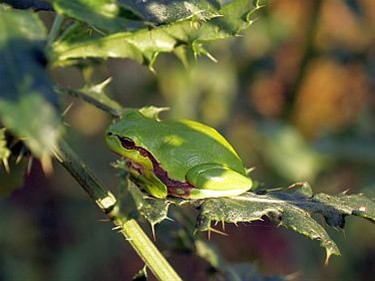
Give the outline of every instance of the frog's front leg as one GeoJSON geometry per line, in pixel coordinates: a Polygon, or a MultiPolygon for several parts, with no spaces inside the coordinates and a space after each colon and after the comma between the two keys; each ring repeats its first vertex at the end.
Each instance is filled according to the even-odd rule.
{"type": "Polygon", "coordinates": [[[198,165],[192,168],[187,172],[186,177],[187,182],[194,186],[190,193],[189,198],[194,199],[199,199],[217,197],[227,197],[239,195],[249,190],[252,186],[252,180],[249,178],[229,168],[219,164],[210,163],[198,165]]]}
{"type": "Polygon", "coordinates": [[[153,172],[145,170],[144,171],[142,167],[140,168],[135,168],[133,163],[129,168],[132,180],[138,185],[142,186],[148,193],[157,198],[165,199],[164,198],[168,196],[167,187],[153,172]]]}

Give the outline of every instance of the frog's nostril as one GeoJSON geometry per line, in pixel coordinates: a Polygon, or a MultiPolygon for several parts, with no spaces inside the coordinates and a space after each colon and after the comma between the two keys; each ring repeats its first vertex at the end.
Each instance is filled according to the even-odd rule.
{"type": "Polygon", "coordinates": [[[112,136],[114,134],[111,132],[107,132],[107,136],[112,136]]]}

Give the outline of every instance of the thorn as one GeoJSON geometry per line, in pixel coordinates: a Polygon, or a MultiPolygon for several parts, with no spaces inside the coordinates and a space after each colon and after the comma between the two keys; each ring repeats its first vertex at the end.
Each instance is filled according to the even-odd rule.
{"type": "Polygon", "coordinates": [[[228,236],[228,234],[226,233],[213,228],[211,228],[208,230],[218,234],[225,236],[228,236]]]}
{"type": "Polygon", "coordinates": [[[15,164],[18,165],[21,161],[23,157],[23,154],[21,153],[20,152],[16,159],[15,164]]]}
{"type": "Polygon", "coordinates": [[[71,125],[65,121],[64,120],[63,125],[67,127],[71,127],[71,125]]]}
{"type": "Polygon", "coordinates": [[[73,106],[73,102],[71,102],[62,113],[61,116],[64,117],[69,111],[72,107],[73,106]]]}
{"type": "Polygon", "coordinates": [[[351,188],[349,188],[345,190],[341,193],[344,195],[345,195],[349,192],[351,188]]]}
{"type": "Polygon", "coordinates": [[[157,75],[157,74],[155,70],[152,65],[151,66],[149,63],[148,68],[156,77],[157,75]]]}
{"type": "Polygon", "coordinates": [[[116,226],[112,228],[113,231],[122,229],[122,226],[116,226]]]}
{"type": "Polygon", "coordinates": [[[175,220],[171,218],[166,216],[165,219],[171,221],[171,222],[175,222],[175,220]]]}
{"type": "Polygon", "coordinates": [[[219,62],[218,61],[215,57],[208,52],[206,52],[206,56],[212,61],[215,63],[219,62]]]}
{"type": "Polygon", "coordinates": [[[50,176],[53,172],[53,167],[51,157],[48,155],[44,155],[41,159],[41,163],[42,169],[45,175],[50,176]]]}
{"type": "Polygon", "coordinates": [[[306,183],[307,182],[298,182],[294,183],[288,186],[286,189],[298,188],[302,188],[306,183]]]}
{"type": "Polygon", "coordinates": [[[347,239],[345,229],[341,229],[342,231],[343,236],[346,241],[347,239]]]}
{"type": "Polygon", "coordinates": [[[10,173],[10,169],[8,160],[9,159],[6,158],[2,159],[3,164],[5,169],[8,175],[10,173]]]}
{"type": "Polygon", "coordinates": [[[256,8],[256,10],[266,7],[266,5],[265,4],[261,4],[257,3],[256,8]]]}
{"type": "Polygon", "coordinates": [[[222,230],[225,231],[225,223],[224,219],[221,220],[222,226],[222,230]]]}
{"type": "Polygon", "coordinates": [[[30,175],[33,162],[33,158],[31,155],[28,161],[27,170],[27,175],[30,175]]]}
{"type": "Polygon", "coordinates": [[[328,266],[329,260],[329,259],[331,255],[330,251],[327,250],[326,253],[326,257],[324,265],[327,266],[328,266]]]}
{"type": "Polygon", "coordinates": [[[102,93],[103,91],[103,89],[105,89],[107,85],[111,83],[112,79],[112,77],[109,77],[102,82],[98,84],[93,87],[93,90],[98,93],[102,93]]]}
{"type": "Polygon", "coordinates": [[[91,29],[94,30],[100,34],[104,36],[106,35],[106,33],[97,28],[93,26],[91,26],[91,29]]]}
{"type": "Polygon", "coordinates": [[[256,169],[256,167],[252,167],[245,170],[246,175],[250,174],[250,173],[256,169]]]}
{"type": "Polygon", "coordinates": [[[100,219],[97,221],[102,222],[109,222],[111,220],[107,219],[100,219]]]}
{"type": "Polygon", "coordinates": [[[151,224],[151,228],[154,242],[156,242],[156,237],[155,228],[155,224],[151,224]]]}
{"type": "Polygon", "coordinates": [[[24,146],[22,146],[18,155],[15,162],[17,166],[19,163],[20,163],[24,155],[25,151],[26,150],[24,146]]]}

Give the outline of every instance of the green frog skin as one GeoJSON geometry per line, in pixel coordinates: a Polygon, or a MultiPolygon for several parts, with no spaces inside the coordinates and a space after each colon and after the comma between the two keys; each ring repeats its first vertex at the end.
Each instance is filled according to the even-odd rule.
{"type": "Polygon", "coordinates": [[[109,148],[126,159],[132,180],[138,185],[144,188],[148,193],[157,198],[163,198],[171,196],[189,199],[199,199],[237,196],[249,190],[252,186],[252,180],[246,176],[246,170],[241,160],[233,148],[224,137],[211,127],[191,120],[182,119],[161,121],[147,107],[138,110],[128,109],[119,121],[113,124],[107,129],[106,142],[109,148]]]}

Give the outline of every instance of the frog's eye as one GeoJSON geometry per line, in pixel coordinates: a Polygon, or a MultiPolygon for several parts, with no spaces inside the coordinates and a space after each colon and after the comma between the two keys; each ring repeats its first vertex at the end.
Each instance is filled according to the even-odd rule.
{"type": "Polygon", "coordinates": [[[132,149],[136,146],[134,141],[126,137],[122,137],[118,136],[119,139],[123,147],[128,149],[132,149]]]}

